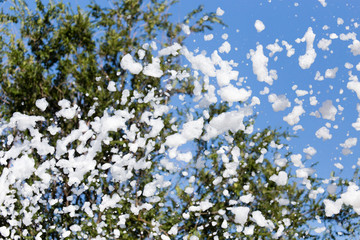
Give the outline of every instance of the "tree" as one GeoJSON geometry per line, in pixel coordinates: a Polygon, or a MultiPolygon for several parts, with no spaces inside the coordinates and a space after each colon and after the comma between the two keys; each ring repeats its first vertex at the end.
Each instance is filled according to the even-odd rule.
{"type": "Polygon", "coordinates": [[[182,23],[172,23],[168,9],[177,2],[127,0],[115,1],[112,8],[105,8],[93,2],[85,10],[78,7],[76,11],[62,2],[45,4],[36,0],[36,9],[30,9],[24,0],[15,0],[11,13],[1,13],[2,30],[1,43],[1,113],[2,119],[1,174],[0,181],[3,186],[0,196],[1,223],[0,232],[4,238],[19,239],[94,239],[179,239],[184,237],[189,239],[260,238],[280,238],[292,239],[318,237],[309,232],[312,220],[323,211],[320,199],[316,197],[320,184],[312,170],[299,162],[297,172],[293,174],[289,159],[291,155],[286,149],[284,142],[289,134],[269,128],[254,132],[253,125],[256,119],[250,108],[257,103],[244,88],[239,90],[242,97],[232,102],[216,102],[215,87],[221,87],[221,83],[213,84],[209,79],[214,77],[215,64],[232,72],[233,63],[223,60],[215,53],[209,58],[203,55],[194,55],[183,46],[188,32],[203,32],[217,23],[224,24],[215,13],[204,13],[201,6],[187,15],[182,23]],[[180,63],[185,60],[191,63],[191,67],[185,67],[180,63]],[[10,30],[15,26],[19,28],[18,34],[10,30]],[[184,103],[175,103],[179,98],[184,103]]]}

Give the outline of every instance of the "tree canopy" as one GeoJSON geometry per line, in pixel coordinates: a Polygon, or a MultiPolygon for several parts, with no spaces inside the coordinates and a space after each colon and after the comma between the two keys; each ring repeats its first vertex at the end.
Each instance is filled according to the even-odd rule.
{"type": "MultiPolygon", "coordinates": [[[[1,13],[0,65],[1,131],[0,168],[0,234],[7,239],[174,239],[315,239],[336,237],[338,233],[356,236],[358,223],[354,223],[358,218],[351,202],[344,201],[345,206],[339,215],[337,210],[340,203],[336,196],[325,192],[313,169],[287,148],[287,138],[294,137],[285,131],[270,127],[260,130],[253,129],[256,116],[252,109],[259,101],[248,89],[235,87],[228,83],[238,78],[236,63],[222,59],[216,50],[210,57],[188,50],[185,41],[189,34],[201,33],[217,24],[225,25],[215,12],[204,12],[202,6],[189,13],[182,22],[171,22],[171,7],[176,5],[176,1],[154,0],[149,1],[129,0],[114,1],[111,9],[93,2],[84,10],[61,2],[44,4],[41,0],[36,0],[36,8],[31,9],[25,0],[14,0],[12,9],[1,13]],[[322,234],[316,233],[316,220],[329,222],[329,230],[322,234]]],[[[350,186],[344,194],[359,193],[350,181],[334,178],[333,182],[343,187],[350,186]]]]}

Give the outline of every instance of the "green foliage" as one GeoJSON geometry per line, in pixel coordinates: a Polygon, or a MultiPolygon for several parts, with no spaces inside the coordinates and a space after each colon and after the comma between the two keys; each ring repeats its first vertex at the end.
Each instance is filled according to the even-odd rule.
{"type": "MultiPolygon", "coordinates": [[[[39,114],[39,110],[35,106],[35,100],[46,97],[50,105],[49,118],[59,110],[56,103],[62,99],[72,99],[80,108],[83,112],[87,112],[94,103],[96,97],[99,104],[98,112],[102,112],[107,107],[116,105],[115,99],[121,98],[118,92],[112,93],[104,91],[110,81],[117,82],[122,90],[128,83],[139,92],[144,92],[149,87],[160,87],[159,79],[151,78],[141,75],[130,75],[125,71],[119,71],[120,60],[125,54],[130,53],[137,58],[136,52],[145,44],[155,40],[163,46],[168,46],[175,42],[182,44],[186,36],[181,33],[181,23],[173,23],[169,21],[170,14],[167,10],[177,1],[152,1],[146,4],[141,1],[115,1],[113,8],[103,8],[94,2],[89,5],[86,11],[79,8],[75,12],[70,6],[63,3],[50,3],[46,6],[40,1],[36,1],[36,10],[30,10],[25,1],[15,0],[12,13],[2,13],[0,17],[3,26],[0,52],[1,60],[1,85],[3,108],[3,117],[7,119],[16,111],[24,113],[39,114]],[[19,34],[12,34],[12,28],[19,25],[19,34]],[[96,77],[102,81],[95,81],[96,77]]],[[[210,28],[212,22],[222,22],[211,12],[206,19],[202,18],[189,27],[195,31],[202,31],[206,28],[210,28]]],[[[163,71],[178,68],[178,57],[169,56],[162,60],[168,64],[161,66],[163,71]]],[[[188,15],[184,22],[191,24],[189,21],[202,11],[202,7],[188,15]]],[[[151,62],[151,47],[145,59],[135,59],[144,64],[151,62]]],[[[178,91],[182,92],[186,88],[179,86],[178,91]]]]}
{"type": "MultiPolygon", "coordinates": [[[[164,104],[174,95],[180,93],[192,94],[192,85],[191,80],[180,83],[173,81],[171,89],[165,89],[158,78],[149,77],[142,74],[132,75],[120,68],[120,62],[123,56],[129,53],[139,62],[145,65],[152,62],[152,47],[148,48],[144,59],[140,59],[137,51],[153,40],[163,48],[176,42],[182,44],[186,37],[181,32],[181,23],[169,22],[169,9],[177,1],[149,1],[127,0],[115,1],[112,8],[105,8],[92,1],[86,10],[78,8],[74,10],[71,6],[62,2],[45,4],[40,0],[36,0],[36,9],[30,9],[24,0],[14,0],[11,12],[0,13],[0,20],[2,25],[0,47],[0,77],[1,115],[4,120],[9,120],[15,111],[30,115],[40,115],[46,117],[41,127],[43,136],[50,135],[45,129],[55,121],[62,130],[50,139],[53,144],[67,135],[80,124],[78,116],[70,120],[55,115],[61,109],[57,103],[63,99],[67,99],[77,106],[79,116],[88,123],[108,109],[126,109],[136,116],[128,124],[143,130],[143,135],[150,129],[144,123],[140,123],[141,114],[146,111],[153,111],[149,103],[133,101],[124,106],[120,102],[123,90],[129,86],[131,90],[128,99],[133,98],[137,94],[147,95],[149,89],[156,89],[155,95],[162,99],[158,104],[164,104]],[[35,106],[36,99],[46,98],[49,105],[44,113],[35,106]],[[115,82],[119,91],[112,92],[105,90],[111,81],[115,82]],[[86,115],[91,109],[95,111],[92,115],[86,115]],[[17,33],[12,32],[14,28],[18,29],[17,33]]],[[[81,224],[82,232],[88,236],[98,236],[97,226],[101,221],[108,227],[101,233],[107,236],[113,236],[114,224],[114,217],[130,212],[131,203],[126,199],[136,199],[136,205],[146,202],[144,196],[137,197],[137,191],[153,180],[158,159],[162,156],[158,152],[166,136],[171,133],[171,113],[163,119],[165,129],[154,139],[155,147],[149,157],[154,162],[150,169],[134,171],[135,186],[133,191],[128,191],[129,183],[121,185],[107,181],[108,170],[100,170],[96,176],[99,181],[90,181],[88,173],[78,188],[86,185],[91,187],[80,195],[73,195],[74,189],[68,185],[68,178],[66,172],[61,173],[60,179],[53,179],[51,186],[43,196],[45,202],[52,199],[57,202],[50,207],[46,204],[40,205],[41,209],[34,215],[40,227],[20,225],[16,233],[23,237],[24,228],[33,236],[40,230],[44,239],[61,239],[59,228],[63,227],[67,228],[73,224],[81,224]],[[75,202],[80,208],[87,202],[97,206],[102,195],[114,194],[113,189],[124,190],[123,195],[116,213],[112,210],[101,211],[95,207],[93,215],[83,215],[75,217],[58,213],[65,207],[75,202]]],[[[147,212],[141,211],[139,215],[127,216],[127,226],[131,229],[122,235],[122,239],[135,239],[141,236],[151,236],[153,219],[167,219],[165,212],[155,217],[159,208],[147,212]]],[[[111,138],[115,140],[102,146],[103,151],[96,156],[98,167],[111,161],[111,148],[117,148],[126,154],[130,140],[122,139],[123,133],[113,132],[111,138]]],[[[195,15],[203,11],[200,7],[197,12],[191,13],[184,21],[195,31],[202,31],[215,22],[222,22],[213,13],[203,14],[209,16],[207,20],[198,20],[195,15]],[[189,22],[193,20],[197,21],[193,25],[189,22]]],[[[161,70],[167,74],[168,69],[181,69],[178,56],[167,56],[162,58],[161,70]]],[[[32,155],[37,166],[53,157],[49,154],[44,160],[35,151],[32,155]]],[[[13,133],[22,140],[28,139],[30,134],[13,133]]],[[[139,162],[144,157],[145,152],[140,149],[137,154],[139,162]]],[[[3,145],[2,150],[9,150],[14,144],[3,145]]],[[[1,218],[3,225],[8,225],[9,219],[1,218]]],[[[13,211],[21,212],[22,206],[17,205],[13,211]]],[[[76,149],[79,143],[72,144],[72,149],[76,149]]],[[[169,229],[171,221],[165,223],[169,229]]],[[[165,198],[159,202],[165,202],[165,198]]]]}
{"type": "MultiPolygon", "coordinates": [[[[39,208],[34,215],[36,225],[20,224],[14,228],[21,239],[31,239],[41,232],[42,239],[62,239],[60,230],[68,229],[75,224],[81,226],[81,232],[73,232],[69,239],[94,238],[99,235],[107,239],[116,239],[115,231],[120,229],[122,239],[160,239],[160,233],[171,238],[169,232],[173,226],[178,226],[177,238],[196,236],[201,239],[228,238],[271,239],[279,228],[284,227],[284,239],[319,238],[309,233],[311,222],[317,215],[325,219],[319,199],[309,197],[309,193],[320,185],[315,178],[309,177],[311,189],[304,188],[292,172],[288,159],[283,166],[275,163],[277,156],[282,154],[287,160],[290,154],[282,143],[289,135],[269,128],[254,133],[250,132],[255,120],[250,118],[246,123],[245,129],[234,132],[229,131],[210,141],[200,139],[194,140],[194,156],[178,175],[161,167],[160,160],[166,157],[163,148],[167,137],[176,132],[173,127],[181,126],[189,109],[184,106],[160,117],[164,125],[159,134],[146,140],[153,147],[150,151],[140,148],[132,150],[132,141],[121,131],[110,133],[107,143],[102,143],[100,152],[95,155],[96,171],[86,174],[82,181],[74,187],[69,182],[68,172],[60,168],[47,170],[52,177],[50,186],[41,196],[39,208]],[[109,180],[110,170],[106,167],[120,151],[125,157],[127,153],[134,154],[136,162],[150,165],[150,167],[133,169],[131,179],[121,183],[109,180]],[[173,178],[172,186],[159,188],[158,198],[151,209],[140,209],[137,215],[132,208],[148,203],[147,198],[139,193],[158,176],[173,178]],[[275,225],[270,228],[258,227],[252,220],[241,226],[237,223],[232,208],[236,206],[249,206],[250,212],[259,211],[275,225]],[[284,170],[289,176],[288,184],[279,186],[269,178],[284,170]],[[93,211],[71,216],[62,211],[70,205],[83,209],[90,206],[93,211]],[[100,209],[101,199],[118,197],[116,207],[100,209]],[[198,211],[189,211],[205,202],[212,203],[211,207],[198,211]],[[245,235],[240,229],[254,226],[254,235],[245,235]],[[238,199],[247,195],[252,199],[249,204],[238,199]],[[24,228],[29,234],[25,237],[24,228]]],[[[74,8],[61,2],[45,4],[41,0],[36,0],[36,9],[29,9],[25,0],[13,0],[12,12],[0,14],[1,29],[0,48],[0,82],[1,116],[3,120],[9,120],[15,112],[31,115],[44,116],[45,120],[38,126],[43,137],[48,137],[53,146],[83,124],[88,125],[104,114],[113,114],[115,110],[125,110],[134,116],[126,123],[127,129],[137,128],[139,132],[136,138],[142,138],[151,131],[151,127],[141,119],[144,112],[155,112],[153,103],[160,105],[168,105],[174,97],[183,94],[189,97],[193,95],[195,77],[191,76],[181,81],[171,78],[169,70],[188,72],[180,63],[180,56],[161,56],[161,69],[164,73],[162,79],[169,78],[166,87],[161,79],[140,74],[131,74],[120,67],[121,58],[129,53],[144,66],[151,63],[155,48],[143,46],[154,41],[163,48],[176,43],[183,44],[186,38],[182,31],[182,24],[187,24],[192,32],[202,32],[212,29],[213,24],[225,24],[213,13],[203,13],[202,6],[189,13],[181,23],[170,22],[169,8],[178,1],[154,0],[149,1],[129,0],[114,1],[112,8],[105,8],[94,2],[90,3],[87,9],[74,8]],[[55,114],[61,109],[57,103],[63,99],[69,99],[77,108],[77,116],[69,120],[55,114]],[[35,101],[45,97],[49,105],[45,113],[35,106],[35,101]],[[45,130],[55,122],[61,131],[52,136],[45,130]],[[107,91],[110,82],[115,82],[118,91],[107,91]],[[155,100],[146,102],[143,98],[152,92],[155,100]],[[145,58],[140,58],[139,49],[145,50],[145,58]],[[126,89],[130,89],[128,96],[123,95],[126,89]],[[20,29],[14,34],[12,28],[20,29]]],[[[13,219],[0,217],[0,225],[9,226],[12,220],[21,221],[24,215],[21,197],[14,186],[11,193],[17,200],[12,211],[20,213],[13,219]]],[[[210,105],[207,123],[231,108],[226,103],[210,105]]],[[[56,163],[51,153],[44,157],[35,150],[29,154],[34,159],[36,168],[46,161],[56,163]]],[[[60,157],[67,160],[79,155],[80,139],[69,143],[71,150],[60,157]]],[[[15,130],[8,135],[16,136],[16,141],[24,141],[31,138],[31,132],[23,132],[15,130]]],[[[34,175],[21,184],[31,186],[41,181],[34,175]]],[[[1,150],[5,152],[11,149],[15,142],[2,145],[1,150]]],[[[346,222],[347,215],[338,215],[334,221],[346,222]]],[[[343,224],[349,233],[355,232],[349,224],[343,224]]],[[[11,164],[0,166],[1,173],[11,164]]],[[[90,139],[84,147],[91,147],[90,139]]],[[[3,138],[4,143],[10,140],[3,138]]]]}

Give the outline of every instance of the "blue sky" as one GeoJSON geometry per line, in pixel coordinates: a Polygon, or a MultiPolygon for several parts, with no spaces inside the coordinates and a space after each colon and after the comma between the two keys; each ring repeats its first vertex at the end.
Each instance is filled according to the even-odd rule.
{"type": "MultiPolygon", "coordinates": [[[[305,148],[312,147],[318,152],[306,162],[306,167],[310,167],[312,163],[319,163],[316,167],[319,177],[328,178],[333,169],[338,177],[351,178],[353,169],[360,160],[360,133],[360,83],[358,79],[360,75],[360,43],[358,34],[360,27],[360,1],[310,0],[297,1],[253,0],[181,0],[172,10],[174,21],[181,21],[184,15],[203,3],[206,12],[225,12],[221,17],[228,27],[215,26],[214,30],[199,34],[190,34],[184,45],[195,54],[204,54],[208,57],[216,50],[223,60],[237,62],[238,66],[232,65],[234,70],[239,72],[239,76],[222,86],[213,74],[209,74],[211,83],[220,90],[217,95],[218,101],[230,99],[226,94],[233,93],[242,94],[251,92],[251,97],[258,97],[261,103],[254,109],[258,116],[255,125],[255,132],[267,127],[287,129],[290,134],[298,135],[288,140],[289,150],[294,154],[301,154],[304,162],[306,157],[305,148]],[[275,107],[269,99],[281,96],[280,105],[287,104],[292,106],[275,107]],[[301,106],[302,112],[298,118],[288,117],[301,106]],[[225,43],[232,47],[224,52],[219,49],[225,43]],[[264,30],[254,25],[257,20],[264,24],[264,30]],[[272,52],[266,48],[277,48],[279,52],[272,52]],[[213,40],[206,40],[204,36],[208,37],[213,33],[213,40]],[[275,70],[277,77],[272,81],[267,77],[274,78],[275,70]],[[266,81],[260,81],[265,73],[266,81]],[[290,51],[284,49],[291,44],[290,51]],[[351,88],[357,90],[358,96],[351,88]],[[343,173],[338,169],[344,167],[343,173]],[[358,120],[358,126],[353,124],[358,120]],[[289,54],[292,49],[294,54],[289,54]]],[[[165,145],[172,147],[167,153],[172,160],[179,145],[180,152],[194,150],[191,140],[200,136],[202,132],[203,124],[194,123],[191,118],[196,116],[190,111],[189,124],[186,131],[179,129],[180,134],[173,134],[166,139],[165,145]]],[[[231,129],[238,129],[243,116],[239,110],[238,114],[225,115],[216,123],[213,131],[205,126],[206,135],[216,136],[231,129]]],[[[82,179],[85,172],[77,166],[86,166],[88,160],[93,160],[89,154],[79,162],[60,160],[56,166],[63,167],[65,174],[69,167],[69,182],[82,179]]],[[[162,179],[155,177],[156,181],[147,183],[142,194],[146,197],[153,197],[158,188],[163,188],[162,179]]],[[[36,164],[25,155],[11,162],[14,172],[23,169],[24,163],[36,164]]],[[[101,122],[110,125],[100,129],[116,129],[119,123],[117,116],[113,118],[106,115],[101,122]]],[[[281,186],[287,182],[287,175],[271,175],[270,180],[281,186]]],[[[90,146],[101,149],[102,142],[109,141],[102,132],[90,146]]],[[[190,180],[195,170],[190,168],[187,178],[172,178],[173,184],[177,180],[185,186],[190,180]]],[[[160,69],[160,64],[147,64],[149,73],[160,69]]],[[[56,150],[56,159],[64,154],[61,141],[56,143],[60,150],[56,150]]],[[[137,140],[130,147],[143,145],[143,137],[137,134],[137,140]]],[[[355,193],[356,189],[346,193],[347,205],[355,205],[348,195],[355,193]]],[[[178,176],[186,176],[185,172],[174,167],[174,174],[178,176]]],[[[121,63],[121,67],[128,70],[136,64],[127,60],[126,67],[121,63]]],[[[84,8],[88,1],[74,0],[72,4],[79,4],[84,8]]],[[[179,164],[183,164],[188,158],[178,156],[179,164]]],[[[173,168],[164,157],[164,163],[159,162],[166,167],[173,168]]],[[[192,60],[184,53],[183,64],[192,60]]],[[[151,113],[149,120],[160,120],[157,116],[151,113]]],[[[133,171],[132,165],[126,161],[127,171],[133,171]]],[[[0,5],[6,11],[9,5],[9,1],[0,5]]],[[[205,203],[201,197],[194,207],[205,203]]],[[[118,173],[121,179],[123,171],[116,170],[112,176],[118,173]]],[[[208,66],[218,66],[213,59],[208,66]]],[[[5,171],[4,179],[13,177],[5,171]]],[[[41,139],[39,131],[33,139],[41,139]]],[[[161,124],[154,121],[153,129],[161,124]]],[[[200,158],[196,165],[203,167],[200,158]]],[[[331,213],[335,209],[325,210],[326,214],[331,213]]],[[[88,169],[95,168],[96,161],[88,162],[95,165],[88,169]]],[[[46,141],[41,141],[40,147],[45,146],[46,141]]],[[[228,164],[226,171],[235,166],[228,164]]],[[[136,193],[138,197],[141,188],[137,188],[136,193]]],[[[229,185],[236,181],[229,178],[229,185]]],[[[105,5],[107,1],[96,0],[105,5]]],[[[103,169],[111,167],[104,163],[103,169]]],[[[34,170],[25,170],[26,175],[34,170]]],[[[147,205],[136,206],[136,210],[147,205]]],[[[18,126],[26,125],[23,120],[18,126]]],[[[6,195],[9,189],[7,185],[5,191],[6,195]]],[[[193,61],[200,65],[198,59],[193,61]]],[[[137,132],[130,129],[131,134],[137,132]]],[[[225,163],[225,155],[221,162],[225,163]]],[[[23,194],[28,194],[26,188],[23,194]]],[[[231,208],[227,208],[237,215],[231,208]]],[[[30,6],[34,7],[32,0],[30,6]]],[[[188,194],[193,190],[189,189],[188,194]]],[[[261,226],[255,218],[257,224],[261,226]]]]}
{"type": "MultiPolygon", "coordinates": [[[[326,8],[317,0],[290,1],[280,0],[198,0],[194,1],[182,0],[172,8],[173,19],[181,21],[184,15],[202,3],[205,7],[205,12],[215,12],[219,6],[224,12],[221,17],[228,27],[216,26],[213,31],[206,31],[205,34],[214,34],[213,40],[204,42],[204,34],[191,34],[185,45],[191,50],[206,51],[208,56],[215,50],[219,48],[223,42],[228,41],[231,46],[231,50],[228,54],[224,53],[219,54],[223,59],[232,60],[240,64],[234,70],[239,71],[239,77],[246,78],[240,86],[252,89],[252,96],[260,97],[261,103],[256,109],[259,114],[255,127],[262,128],[269,126],[286,129],[298,136],[289,142],[292,153],[301,153],[305,159],[303,149],[309,146],[313,147],[318,151],[308,163],[320,162],[316,170],[321,177],[328,177],[330,172],[338,169],[334,167],[334,163],[340,163],[345,166],[343,176],[351,174],[351,167],[356,164],[360,156],[359,143],[351,149],[353,153],[345,156],[341,153],[343,147],[339,145],[349,138],[358,138],[360,134],[351,125],[357,118],[356,104],[360,102],[355,93],[347,88],[349,70],[354,75],[359,75],[356,65],[360,62],[360,55],[354,56],[348,47],[353,40],[343,41],[339,39],[333,39],[328,51],[323,51],[316,46],[321,38],[329,39],[331,33],[337,34],[358,33],[360,28],[356,23],[360,23],[360,1],[354,0],[342,1],[326,0],[326,8]],[[269,59],[267,68],[276,70],[279,78],[271,85],[257,80],[253,72],[252,61],[247,57],[251,48],[255,50],[258,45],[263,45],[264,53],[269,59]],[[306,42],[296,43],[295,39],[303,37],[310,26],[315,35],[314,48],[317,54],[315,61],[309,69],[303,69],[299,66],[298,57],[305,54],[306,42]],[[299,124],[304,130],[294,131],[292,127],[282,119],[296,106],[295,84],[297,89],[309,91],[313,89],[313,93],[297,98],[302,101],[305,113],[301,115],[299,124]],[[333,104],[338,110],[334,121],[314,117],[309,113],[317,111],[325,100],[331,100],[333,104]],[[287,108],[283,111],[274,112],[268,100],[269,94],[285,95],[291,103],[291,107],[287,108]],[[335,78],[319,81],[313,80],[318,70],[323,77],[326,70],[339,67],[335,78]],[[316,137],[315,132],[326,125],[333,138],[325,141],[316,137]],[[270,51],[264,48],[269,44],[273,44],[277,40],[283,51],[275,53],[273,57],[269,56],[270,51]],[[281,43],[284,39],[295,48],[295,54],[287,58],[285,48],[281,43]],[[266,27],[262,32],[258,32],[254,26],[255,20],[261,20],[266,27]],[[319,103],[315,106],[310,105],[309,96],[315,96],[319,103]],[[270,88],[268,94],[259,94],[266,87],[270,88]],[[352,69],[348,69],[343,66],[347,62],[353,65],[352,69]],[[229,35],[226,40],[222,39],[223,34],[229,35]]],[[[72,4],[86,5],[89,1],[75,0],[72,4]]],[[[2,3],[5,8],[7,3],[2,3]]]]}
{"type": "Polygon", "coordinates": [[[360,57],[353,55],[348,47],[353,40],[343,41],[339,39],[333,39],[328,51],[324,51],[318,48],[317,44],[321,38],[329,39],[332,32],[336,34],[359,33],[360,27],[355,23],[359,23],[360,1],[326,1],[326,8],[318,0],[300,1],[256,1],[252,0],[194,1],[185,0],[180,2],[173,10],[179,17],[202,3],[207,11],[215,11],[219,7],[225,12],[222,18],[228,27],[217,26],[214,30],[204,34],[214,34],[214,39],[210,41],[203,41],[203,34],[195,35],[188,40],[186,45],[191,49],[205,50],[209,55],[225,41],[221,36],[225,33],[229,35],[227,40],[231,45],[231,51],[227,54],[220,54],[223,59],[232,60],[240,64],[236,69],[240,72],[239,76],[247,78],[243,85],[251,88],[254,96],[261,98],[261,104],[257,109],[259,116],[256,124],[260,129],[266,126],[281,127],[299,136],[289,142],[292,153],[302,153],[305,159],[303,149],[309,146],[313,147],[318,151],[308,163],[319,162],[317,169],[318,174],[323,177],[329,177],[331,170],[340,171],[333,165],[340,162],[344,167],[342,177],[350,176],[352,167],[357,162],[360,155],[358,144],[350,149],[354,152],[346,156],[342,154],[342,147],[339,145],[349,138],[358,138],[360,134],[351,125],[357,118],[356,104],[360,102],[355,93],[347,88],[349,70],[354,75],[359,75],[356,65],[360,62],[360,57]],[[266,83],[257,81],[252,69],[252,61],[246,57],[251,48],[255,50],[258,44],[263,45],[265,55],[269,58],[268,69],[276,69],[278,77],[271,86],[266,83]],[[299,66],[298,57],[305,54],[306,43],[296,43],[295,39],[303,37],[310,26],[315,34],[314,48],[317,55],[315,61],[309,69],[304,70],[299,66]],[[302,101],[305,113],[300,116],[300,124],[304,130],[294,131],[283,119],[297,104],[293,100],[297,97],[293,89],[294,85],[298,85],[297,89],[309,91],[313,89],[313,93],[297,98],[302,101]],[[267,98],[268,95],[263,95],[259,93],[265,86],[269,88],[270,94],[286,95],[291,103],[291,107],[279,112],[274,112],[267,98]],[[310,116],[310,113],[320,109],[322,103],[330,99],[338,111],[334,121],[310,116]],[[275,53],[274,57],[269,57],[269,52],[265,47],[269,44],[273,44],[278,38],[280,46],[283,39],[295,47],[295,54],[287,58],[285,49],[281,52],[275,53]],[[322,81],[313,80],[318,70],[323,77],[326,70],[339,67],[334,79],[326,78],[322,81]],[[320,128],[326,126],[326,122],[332,138],[324,141],[315,137],[315,132],[320,128]],[[255,20],[261,20],[265,26],[265,30],[259,33],[254,26],[255,20]],[[309,96],[315,96],[319,103],[315,106],[310,106],[309,96]],[[351,63],[354,67],[350,69],[345,68],[345,63],[351,63]],[[276,55],[277,61],[273,60],[276,55]]]}

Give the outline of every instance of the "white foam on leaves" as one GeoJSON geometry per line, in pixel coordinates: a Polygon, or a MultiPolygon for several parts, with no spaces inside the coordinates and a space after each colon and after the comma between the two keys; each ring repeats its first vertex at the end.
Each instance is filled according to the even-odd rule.
{"type": "Polygon", "coordinates": [[[324,51],[328,51],[330,50],[329,47],[331,45],[332,41],[331,39],[327,39],[324,38],[320,39],[317,45],[317,47],[324,51]]]}
{"type": "Polygon", "coordinates": [[[245,207],[242,206],[238,207],[234,207],[230,208],[231,212],[235,215],[235,220],[234,218],[235,223],[239,224],[243,226],[247,222],[249,211],[250,213],[250,209],[249,207],[245,207]]]}
{"type": "MultiPolygon", "coordinates": [[[[121,68],[125,70],[129,70],[131,74],[138,74],[142,71],[143,67],[142,67],[141,63],[137,63],[130,54],[126,54],[121,60],[120,64],[121,68]]],[[[141,56],[146,53],[142,52],[139,52],[141,53],[139,55],[141,56]]]]}
{"type": "Polygon", "coordinates": [[[332,120],[330,121],[335,121],[335,117],[337,113],[337,111],[336,107],[332,104],[332,100],[327,100],[323,102],[321,107],[319,108],[319,112],[320,112],[323,119],[332,120]]]}
{"type": "Polygon", "coordinates": [[[158,55],[159,57],[161,56],[165,56],[169,55],[176,56],[180,53],[177,52],[182,48],[180,44],[178,43],[174,43],[174,44],[168,47],[162,49],[158,51],[158,55]]]}
{"type": "Polygon", "coordinates": [[[305,113],[305,111],[302,105],[297,105],[296,107],[295,105],[291,113],[290,112],[287,116],[283,117],[283,120],[287,122],[288,124],[292,126],[300,122],[300,116],[305,113]]]}
{"type": "Polygon", "coordinates": [[[261,20],[256,20],[254,24],[255,28],[256,28],[257,32],[261,32],[265,29],[265,25],[264,24],[261,20]]]}
{"type": "Polygon", "coordinates": [[[275,174],[270,177],[269,180],[274,182],[279,186],[283,186],[287,184],[288,180],[288,174],[284,171],[280,171],[276,176],[275,174]]]}
{"type": "Polygon", "coordinates": [[[348,46],[348,47],[353,55],[355,56],[360,55],[360,41],[356,39],[352,41],[354,42],[348,46]]]}
{"type": "Polygon", "coordinates": [[[160,63],[160,59],[158,58],[152,58],[152,63],[149,64],[145,66],[143,70],[143,74],[149,76],[157,78],[159,78],[163,75],[163,71],[161,70],[160,63]]]}
{"type": "Polygon", "coordinates": [[[243,88],[241,88],[239,89],[230,84],[230,85],[221,88],[218,92],[218,93],[222,100],[230,103],[237,102],[244,102],[248,100],[252,93],[252,91],[251,90],[247,90],[243,88]]]}
{"type": "Polygon", "coordinates": [[[286,108],[291,107],[291,103],[287,98],[285,95],[281,95],[271,94],[268,96],[268,100],[271,104],[272,102],[272,107],[275,112],[284,111],[286,108]]]}
{"type": "Polygon", "coordinates": [[[302,39],[297,39],[297,43],[304,42],[306,42],[306,51],[304,55],[299,56],[298,61],[299,59],[299,66],[303,69],[307,69],[311,67],[311,66],[314,62],[317,55],[313,46],[314,41],[316,36],[313,32],[312,28],[310,26],[302,39]]]}
{"type": "Polygon", "coordinates": [[[37,108],[38,107],[41,111],[45,111],[47,107],[49,104],[46,100],[45,98],[41,98],[41,99],[36,100],[35,104],[37,108]]]}
{"type": "Polygon", "coordinates": [[[323,7],[326,7],[327,5],[326,1],[324,0],[318,0],[323,7]]]}
{"type": "Polygon", "coordinates": [[[275,70],[270,70],[269,72],[267,68],[268,64],[268,57],[265,56],[263,52],[263,46],[259,44],[256,48],[256,51],[255,51],[251,49],[249,54],[251,60],[253,64],[253,73],[257,76],[257,80],[261,82],[265,82],[270,85],[272,85],[273,81],[277,79],[277,74],[275,70]]]}
{"type": "Polygon", "coordinates": [[[317,138],[322,139],[325,141],[326,140],[328,140],[332,138],[332,134],[330,134],[330,130],[329,129],[325,127],[321,127],[321,128],[317,130],[315,134],[317,138]]]}
{"type": "Polygon", "coordinates": [[[217,16],[221,16],[226,12],[224,10],[219,7],[216,9],[216,14],[217,16]]]}

